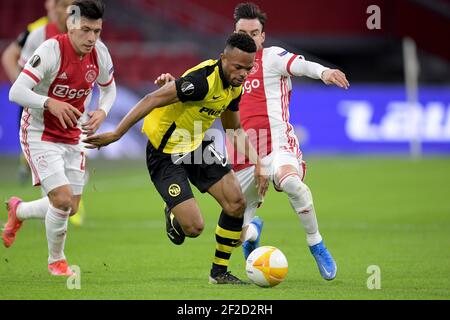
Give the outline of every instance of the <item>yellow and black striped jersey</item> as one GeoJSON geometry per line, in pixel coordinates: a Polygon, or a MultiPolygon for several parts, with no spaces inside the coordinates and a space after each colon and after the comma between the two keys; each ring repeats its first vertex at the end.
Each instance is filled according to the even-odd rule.
{"type": "Polygon", "coordinates": [[[175,82],[179,102],[163,107],[154,109],[150,114],[145,117],[142,130],[147,136],[155,149],[161,152],[169,154],[188,153],[199,147],[204,137],[206,130],[210,128],[214,121],[226,110],[239,111],[239,103],[243,87],[232,87],[227,81],[223,73],[221,61],[220,60],[207,60],[185,72],[182,77],[175,82]]]}

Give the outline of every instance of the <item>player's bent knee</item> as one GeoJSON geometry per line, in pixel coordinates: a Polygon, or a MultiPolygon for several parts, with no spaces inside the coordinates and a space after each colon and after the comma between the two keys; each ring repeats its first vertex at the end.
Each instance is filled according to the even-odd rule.
{"type": "Polygon", "coordinates": [[[281,184],[281,189],[287,194],[291,201],[291,202],[296,203],[296,212],[306,214],[313,210],[313,201],[311,192],[309,188],[306,184],[302,182],[300,177],[297,175],[292,175],[283,180],[281,184]]]}
{"type": "Polygon", "coordinates": [[[185,223],[181,225],[183,231],[187,237],[193,238],[197,237],[203,232],[204,226],[204,220],[201,218],[191,218],[188,223],[185,223]]]}
{"type": "Polygon", "coordinates": [[[299,194],[302,190],[302,189],[307,188],[306,184],[303,183],[300,178],[297,174],[293,174],[286,177],[280,181],[280,186],[281,190],[289,195],[295,195],[299,194]]]}
{"type": "Polygon", "coordinates": [[[70,186],[62,186],[54,189],[49,192],[48,195],[50,202],[54,208],[59,209],[65,212],[70,212],[73,204],[73,197],[72,192],[70,186]]]}
{"type": "Polygon", "coordinates": [[[70,194],[60,193],[58,193],[53,195],[49,198],[53,206],[54,207],[63,211],[67,212],[71,210],[72,206],[72,198],[70,194]]]}
{"type": "Polygon", "coordinates": [[[246,200],[241,194],[241,196],[235,199],[232,202],[228,203],[224,209],[230,216],[238,218],[242,218],[244,214],[246,207],[246,200]]]}
{"type": "Polygon", "coordinates": [[[192,224],[187,226],[183,226],[182,228],[186,236],[192,238],[198,237],[203,231],[204,227],[204,223],[195,223],[197,224],[192,224]]]}

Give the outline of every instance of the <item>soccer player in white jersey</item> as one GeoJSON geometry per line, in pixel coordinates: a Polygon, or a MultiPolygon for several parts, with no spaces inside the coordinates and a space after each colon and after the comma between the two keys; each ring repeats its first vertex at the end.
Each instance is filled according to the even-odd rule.
{"type": "MultiPolygon", "coordinates": [[[[17,62],[22,70],[26,63],[33,55],[36,49],[45,41],[59,34],[67,33],[67,27],[68,7],[72,4],[73,0],[55,0],[55,22],[50,22],[47,24],[39,27],[31,32],[30,33],[21,51],[20,60],[17,62]]],[[[71,216],[69,221],[76,226],[80,226],[82,225],[86,215],[86,210],[82,199],[80,201],[77,214],[71,216]]],[[[86,121],[89,115],[87,108],[82,117],[82,121],[86,121]]],[[[88,106],[90,102],[91,95],[86,100],[85,105],[88,106]]],[[[88,173],[85,174],[86,182],[87,184],[88,173]]],[[[85,149],[85,155],[87,156],[87,150],[85,149]]]]}
{"type": "Polygon", "coordinates": [[[92,135],[100,126],[113,104],[116,94],[112,61],[106,46],[98,40],[101,32],[104,3],[99,0],[77,0],[72,3],[78,8],[68,20],[69,32],[46,41],[37,49],[10,90],[10,100],[24,107],[20,136],[21,145],[32,170],[34,185],[41,185],[48,196],[32,202],[23,202],[20,198],[12,197],[8,202],[8,219],[2,235],[4,245],[9,248],[13,243],[17,233],[25,219],[45,218],[46,231],[49,252],[48,265],[49,272],[53,275],[73,275],[72,271],[68,265],[64,252],[68,218],[77,212],[84,185],[85,165],[85,156],[80,139],[81,132],[92,135]],[[99,108],[93,113],[88,121],[83,123],[79,120],[86,106],[86,101],[91,93],[94,83],[98,83],[100,90],[99,108]]]}
{"type": "MultiPolygon", "coordinates": [[[[289,103],[292,87],[291,76],[305,76],[315,79],[320,79],[326,84],[333,84],[345,89],[350,87],[346,77],[341,71],[329,69],[317,63],[306,61],[302,56],[291,53],[279,47],[263,48],[265,37],[264,27],[267,16],[254,3],[243,3],[236,6],[234,14],[235,24],[235,32],[241,32],[250,35],[254,40],[258,48],[254,68],[244,84],[244,91],[240,105],[240,117],[242,125],[267,167],[268,173],[272,178],[275,188],[287,194],[290,203],[304,227],[309,248],[317,263],[320,273],[324,279],[331,280],[335,278],[337,269],[335,262],[325,246],[319,231],[311,191],[303,181],[305,174],[305,167],[297,138],[289,121],[289,103]]],[[[229,145],[229,151],[235,155],[234,169],[238,178],[247,201],[247,206],[244,218],[244,226],[241,239],[245,258],[258,246],[260,238],[263,222],[259,217],[255,217],[255,212],[262,202],[253,186],[253,173],[254,167],[243,159],[236,159],[236,154],[229,145]]]]}

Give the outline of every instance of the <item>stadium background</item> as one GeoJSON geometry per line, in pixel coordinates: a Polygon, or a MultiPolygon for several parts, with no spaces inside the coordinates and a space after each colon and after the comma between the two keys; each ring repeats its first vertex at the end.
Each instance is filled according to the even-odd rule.
{"type": "MultiPolygon", "coordinates": [[[[307,59],[344,70],[351,84],[347,92],[304,78],[295,79],[291,105],[291,118],[309,166],[307,182],[313,189],[321,230],[339,266],[338,278],[332,283],[322,282],[305,245],[303,231],[284,196],[271,190],[260,214],[267,220],[262,243],[278,246],[285,252],[290,263],[288,280],[273,290],[212,288],[205,283],[213,253],[215,224],[219,211],[218,207],[208,196],[198,195],[206,222],[205,234],[179,248],[172,247],[165,235],[161,201],[149,180],[144,161],[144,139],[138,125],[118,143],[90,155],[90,181],[86,189],[87,220],[81,228],[70,228],[66,247],[68,256],[84,271],[82,290],[67,291],[64,281],[50,279],[45,272],[45,233],[40,222],[27,222],[13,249],[0,249],[0,298],[120,298],[177,299],[346,299],[450,298],[450,41],[450,2],[446,0],[343,1],[303,0],[277,2],[262,0],[256,1],[268,15],[266,46],[276,45],[301,54],[307,59]],[[420,71],[417,105],[409,105],[405,85],[403,41],[407,36],[416,43],[420,71]],[[382,290],[369,290],[366,285],[369,265],[377,265],[381,267],[382,290]],[[381,30],[367,29],[367,8],[374,3],[381,8],[381,30]],[[411,140],[419,141],[421,152],[411,155],[411,140]]],[[[239,1],[175,0],[108,0],[102,39],[110,49],[114,61],[118,95],[117,101],[101,131],[111,129],[143,95],[154,89],[153,81],[162,71],[178,75],[204,59],[218,57],[233,26],[232,11],[239,1]]],[[[16,158],[20,151],[16,123],[18,108],[8,102],[9,84],[2,68],[0,74],[0,198],[5,199],[16,194],[30,200],[39,196],[39,190],[18,184],[16,158]]],[[[28,0],[24,1],[4,0],[0,3],[0,52],[31,22],[44,15],[43,1],[28,0]]],[[[245,278],[242,256],[239,249],[232,259],[231,269],[245,278]]],[[[6,212],[1,209],[0,220],[5,220],[6,212]]]]}

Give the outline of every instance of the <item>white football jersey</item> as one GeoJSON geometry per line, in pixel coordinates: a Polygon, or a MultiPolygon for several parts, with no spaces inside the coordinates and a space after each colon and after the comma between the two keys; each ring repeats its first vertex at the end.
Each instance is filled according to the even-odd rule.
{"type": "MultiPolygon", "coordinates": [[[[289,108],[292,87],[291,78],[291,66],[295,59],[304,59],[303,56],[290,53],[282,48],[276,47],[269,47],[257,52],[253,69],[243,85],[243,93],[240,104],[240,116],[241,124],[247,133],[253,145],[261,158],[275,151],[285,151],[295,153],[300,159],[301,153],[298,140],[289,121],[290,117],[289,108]]],[[[240,154],[233,152],[228,145],[228,154],[233,156],[234,170],[240,170],[249,166],[240,154]]]]}
{"type": "MultiPolygon", "coordinates": [[[[26,64],[22,72],[35,81],[37,85],[32,89],[35,93],[61,101],[69,103],[83,113],[89,101],[93,87],[95,82],[101,86],[107,86],[113,82],[113,66],[111,57],[105,45],[98,40],[93,51],[80,59],[71,44],[67,34],[61,34],[42,43],[26,64]]],[[[24,107],[21,124],[21,141],[25,146],[32,141],[45,141],[75,145],[79,143],[81,131],[81,121],[79,120],[76,127],[64,129],[57,118],[47,110],[24,107]]]]}

